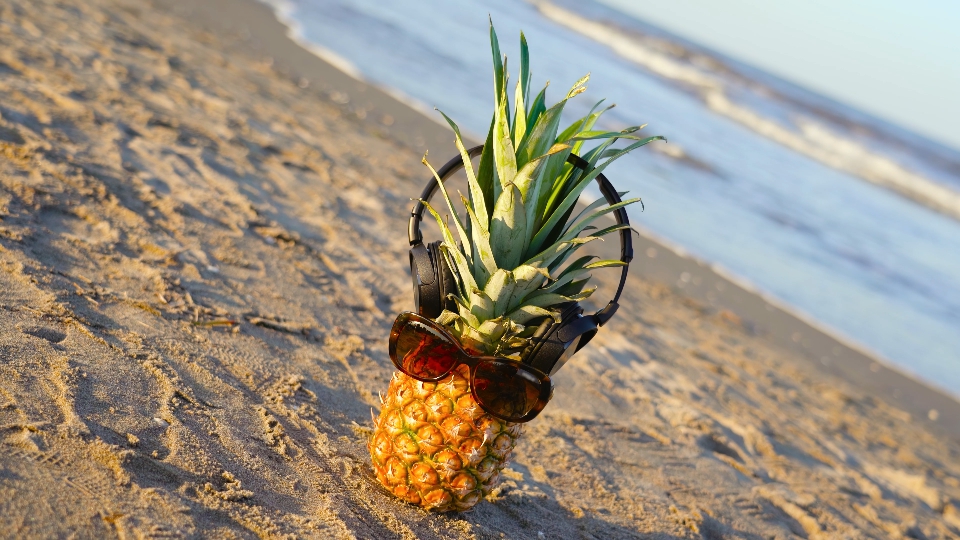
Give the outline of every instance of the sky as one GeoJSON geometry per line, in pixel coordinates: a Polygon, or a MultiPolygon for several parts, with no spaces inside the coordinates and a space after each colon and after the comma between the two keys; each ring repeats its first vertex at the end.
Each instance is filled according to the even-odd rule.
{"type": "Polygon", "coordinates": [[[738,59],[957,149],[960,149],[960,0],[739,0],[599,0],[604,3],[698,43],[738,59]]]}

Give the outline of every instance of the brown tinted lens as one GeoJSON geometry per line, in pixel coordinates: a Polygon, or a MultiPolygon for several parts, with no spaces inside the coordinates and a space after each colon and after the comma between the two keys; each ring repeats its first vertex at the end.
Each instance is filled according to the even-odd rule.
{"type": "Polygon", "coordinates": [[[516,420],[521,418],[532,410],[536,405],[540,396],[541,382],[539,378],[533,374],[519,368],[519,364],[503,360],[485,360],[478,364],[474,378],[474,388],[478,399],[485,409],[508,419],[516,420]]]}
{"type": "Polygon", "coordinates": [[[456,345],[435,329],[419,321],[411,320],[405,324],[398,335],[396,347],[396,354],[402,370],[412,377],[426,379],[436,379],[448,373],[456,361],[460,353],[456,345]]]}

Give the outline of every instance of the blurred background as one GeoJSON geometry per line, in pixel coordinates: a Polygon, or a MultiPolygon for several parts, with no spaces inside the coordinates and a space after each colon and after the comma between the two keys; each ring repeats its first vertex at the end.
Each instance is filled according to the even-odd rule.
{"type": "MultiPolygon", "coordinates": [[[[487,15],[494,21],[515,82],[521,29],[530,45],[534,92],[549,81],[548,104],[559,100],[576,80],[591,71],[589,90],[566,105],[570,119],[584,115],[600,98],[617,105],[600,122],[606,130],[647,123],[644,133],[665,135],[670,143],[642,148],[611,167],[608,175],[620,189],[643,198],[647,211],[631,210],[632,222],[645,233],[704,261],[907,372],[960,397],[960,127],[960,65],[954,60],[960,47],[960,3],[926,0],[910,3],[876,0],[762,2],[758,0],[643,2],[635,0],[554,0],[550,2],[405,0],[276,0],[269,2],[299,38],[328,61],[442,121],[434,106],[446,112],[474,141],[483,139],[491,118],[494,95],[487,15]]],[[[430,148],[436,166],[456,150],[430,148]]]]}

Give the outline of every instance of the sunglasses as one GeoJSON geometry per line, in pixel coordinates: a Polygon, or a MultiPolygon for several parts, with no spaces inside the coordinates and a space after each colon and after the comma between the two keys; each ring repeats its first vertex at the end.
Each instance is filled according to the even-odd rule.
{"type": "Polygon", "coordinates": [[[404,312],[399,315],[392,328],[389,340],[389,354],[397,369],[409,376],[422,382],[436,382],[448,377],[457,366],[466,365],[469,369],[469,379],[473,398],[484,411],[502,420],[510,422],[526,422],[533,419],[542,411],[552,394],[552,384],[548,375],[532,367],[509,359],[491,356],[474,356],[466,352],[457,340],[443,327],[432,320],[411,312],[404,312]]]}

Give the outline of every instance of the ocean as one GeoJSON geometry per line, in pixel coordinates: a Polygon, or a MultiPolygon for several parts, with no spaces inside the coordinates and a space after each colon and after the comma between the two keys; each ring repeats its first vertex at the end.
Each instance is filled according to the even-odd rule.
{"type": "MultiPolygon", "coordinates": [[[[593,0],[556,0],[552,2],[404,0],[270,0],[273,7],[298,40],[335,65],[443,121],[433,108],[440,108],[476,139],[483,139],[492,114],[493,88],[487,17],[492,17],[515,82],[521,29],[529,42],[534,92],[551,80],[547,103],[556,102],[578,78],[591,71],[589,90],[566,105],[569,117],[584,115],[600,97],[618,106],[604,116],[603,129],[648,124],[642,133],[666,135],[670,143],[640,149],[607,169],[617,188],[643,198],[646,211],[631,211],[631,220],[644,230],[731,275],[900,369],[960,397],[960,152],[680,38],[593,0]]],[[[450,149],[429,149],[438,163],[456,151],[450,149]]]]}

